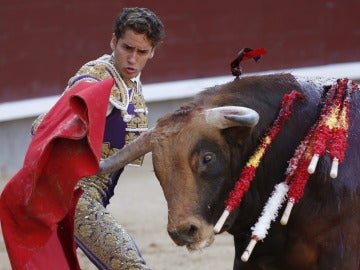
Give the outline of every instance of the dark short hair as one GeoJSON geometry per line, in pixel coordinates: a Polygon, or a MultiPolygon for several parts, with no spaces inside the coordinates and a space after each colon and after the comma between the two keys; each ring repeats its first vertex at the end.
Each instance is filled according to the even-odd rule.
{"type": "Polygon", "coordinates": [[[128,29],[130,29],[140,34],[145,34],[150,41],[154,47],[163,41],[165,34],[164,27],[160,19],[151,11],[145,8],[133,7],[135,8],[124,8],[115,20],[114,25],[114,33],[117,39],[121,38],[128,29]]]}

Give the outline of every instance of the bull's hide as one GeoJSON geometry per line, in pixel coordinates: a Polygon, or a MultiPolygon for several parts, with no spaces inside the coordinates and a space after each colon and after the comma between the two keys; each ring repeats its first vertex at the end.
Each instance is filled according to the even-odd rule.
{"type": "MultiPolygon", "coordinates": [[[[214,226],[227,206],[227,199],[244,167],[251,167],[247,162],[257,148],[260,140],[272,124],[277,115],[284,95],[296,90],[304,97],[295,103],[292,113],[264,155],[249,186],[240,185],[245,191],[239,206],[231,211],[220,232],[227,231],[234,235],[235,251],[234,269],[304,270],[359,269],[360,261],[360,180],[357,169],[360,165],[360,96],[358,92],[352,93],[348,104],[343,97],[332,99],[331,103],[340,100],[340,111],[349,104],[348,120],[344,122],[350,124],[345,129],[345,144],[339,148],[345,149],[345,157],[339,166],[336,179],[331,178],[330,171],[332,161],[331,150],[327,149],[321,153],[314,173],[309,176],[303,163],[297,164],[305,178],[300,177],[300,188],[290,189],[295,203],[286,226],[280,224],[278,219],[272,222],[265,239],[260,240],[246,263],[240,259],[252,236],[255,241],[262,237],[254,235],[254,227],[275,186],[284,181],[289,163],[298,148],[321,117],[332,114],[322,109],[328,95],[337,84],[336,79],[296,78],[290,74],[271,74],[269,75],[242,77],[226,84],[211,87],[196,95],[191,102],[159,119],[153,129],[125,150],[100,164],[104,172],[123,166],[123,162],[152,150],[153,165],[168,204],[168,233],[177,245],[183,245],[192,250],[202,249],[214,242],[214,226]]],[[[311,143],[313,150],[305,151],[306,161],[310,162],[309,153],[319,148],[311,143]]],[[[310,142],[322,143],[319,134],[310,138],[310,142]]],[[[336,140],[332,138],[324,144],[330,147],[336,140]]],[[[283,213],[285,205],[278,210],[283,213]]],[[[335,118],[335,123],[340,122],[340,118],[335,118]]]]}

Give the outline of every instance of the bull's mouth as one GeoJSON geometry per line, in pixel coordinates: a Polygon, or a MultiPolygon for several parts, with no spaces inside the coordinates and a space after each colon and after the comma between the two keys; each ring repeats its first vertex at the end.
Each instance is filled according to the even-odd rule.
{"type": "Polygon", "coordinates": [[[214,235],[213,235],[209,238],[198,242],[187,244],[186,247],[189,251],[194,251],[201,250],[211,245],[214,241],[214,235]]]}
{"type": "Polygon", "coordinates": [[[186,237],[186,239],[184,238],[176,238],[172,237],[173,241],[179,246],[186,246],[186,248],[190,251],[194,251],[201,250],[211,245],[214,241],[214,234],[205,239],[197,240],[194,240],[196,239],[186,237]]]}

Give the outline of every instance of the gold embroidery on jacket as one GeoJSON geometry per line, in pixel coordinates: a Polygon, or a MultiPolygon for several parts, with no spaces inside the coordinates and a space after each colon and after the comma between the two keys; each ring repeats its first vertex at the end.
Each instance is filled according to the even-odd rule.
{"type": "MultiPolygon", "coordinates": [[[[104,55],[98,59],[87,63],[77,72],[75,76],[70,79],[68,85],[72,86],[81,81],[92,81],[103,80],[109,78],[113,78],[115,82],[111,90],[110,99],[111,104],[121,111],[122,119],[127,119],[126,126],[125,145],[129,144],[132,141],[137,138],[140,134],[148,129],[147,106],[146,108],[145,100],[142,94],[141,82],[138,86],[130,80],[122,78],[114,67],[112,57],[109,55],[104,55]],[[128,114],[128,108],[131,103],[134,107],[134,114],[128,114]],[[130,92],[126,87],[131,88],[130,92]]],[[[109,143],[104,142],[102,152],[106,158],[120,149],[115,148],[109,148],[109,143]]],[[[130,163],[133,165],[141,165],[143,161],[143,156],[130,163]]]]}

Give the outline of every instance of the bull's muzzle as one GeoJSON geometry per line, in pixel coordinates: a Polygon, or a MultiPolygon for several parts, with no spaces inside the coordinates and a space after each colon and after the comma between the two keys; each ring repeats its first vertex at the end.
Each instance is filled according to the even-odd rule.
{"type": "Polygon", "coordinates": [[[197,250],[202,249],[212,244],[214,237],[213,226],[201,219],[191,217],[186,220],[176,224],[169,222],[168,227],[168,233],[172,239],[177,245],[182,246],[186,246],[190,250],[197,250]]]}
{"type": "Polygon", "coordinates": [[[183,228],[176,230],[172,231],[168,231],[168,232],[170,236],[177,245],[181,246],[188,245],[192,244],[196,242],[196,236],[198,229],[195,225],[190,224],[188,225],[187,225],[183,228]]]}

